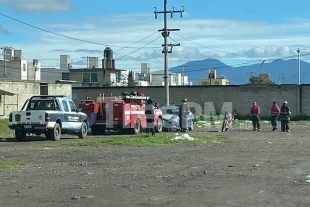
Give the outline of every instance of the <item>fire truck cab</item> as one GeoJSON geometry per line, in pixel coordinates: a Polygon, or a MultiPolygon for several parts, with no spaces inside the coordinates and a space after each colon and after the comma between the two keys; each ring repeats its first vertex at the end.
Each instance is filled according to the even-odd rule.
{"type": "MultiPolygon", "coordinates": [[[[146,96],[128,95],[120,95],[122,96],[104,97],[100,102],[100,98],[96,100],[90,100],[89,96],[86,100],[82,100],[79,106],[85,114],[87,114],[89,118],[89,124],[93,135],[104,135],[106,130],[120,131],[123,133],[138,134],[147,127],[147,124],[145,112],[145,106],[146,102],[150,97],[146,96]]],[[[155,115],[154,124],[156,133],[161,133],[163,128],[163,117],[162,112],[160,108],[154,108],[155,115]]]]}

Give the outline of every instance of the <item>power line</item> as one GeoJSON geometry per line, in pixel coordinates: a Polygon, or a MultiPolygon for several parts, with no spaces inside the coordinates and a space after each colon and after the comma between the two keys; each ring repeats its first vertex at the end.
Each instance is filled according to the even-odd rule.
{"type": "Polygon", "coordinates": [[[136,50],[134,50],[134,51],[120,57],[114,60],[118,60],[127,56],[141,49],[146,48],[144,47],[152,43],[161,37],[157,37],[157,38],[150,42],[141,47],[136,50]]]}
{"type": "MultiPolygon", "coordinates": [[[[118,48],[123,48],[121,49],[128,48],[138,48],[136,47],[131,47],[127,46],[127,47],[114,46],[106,44],[94,42],[92,41],[84,40],[77,38],[72,37],[65,35],[64,35],[54,32],[38,27],[33,25],[14,18],[1,13],[0,14],[0,15],[7,18],[20,23],[31,27],[45,32],[59,36],[70,39],[83,42],[97,45],[113,47],[118,48]]],[[[153,48],[155,47],[150,47],[153,48]]]]}
{"type": "Polygon", "coordinates": [[[142,39],[127,46],[121,48],[113,52],[117,52],[121,50],[127,48],[131,48],[129,47],[140,42],[152,36],[157,33],[159,32],[157,31],[148,36],[142,39]]]}

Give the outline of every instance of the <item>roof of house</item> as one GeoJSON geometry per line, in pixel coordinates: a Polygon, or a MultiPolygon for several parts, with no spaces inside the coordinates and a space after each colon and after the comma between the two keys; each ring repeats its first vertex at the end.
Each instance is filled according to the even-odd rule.
{"type": "MultiPolygon", "coordinates": [[[[152,72],[149,74],[158,75],[164,75],[165,73],[165,71],[163,70],[160,70],[152,72]]],[[[178,73],[173,73],[168,71],[169,74],[171,75],[175,75],[178,73]]]]}
{"type": "Polygon", "coordinates": [[[11,96],[15,95],[15,94],[4,90],[0,90],[0,95],[7,95],[11,96]]]}

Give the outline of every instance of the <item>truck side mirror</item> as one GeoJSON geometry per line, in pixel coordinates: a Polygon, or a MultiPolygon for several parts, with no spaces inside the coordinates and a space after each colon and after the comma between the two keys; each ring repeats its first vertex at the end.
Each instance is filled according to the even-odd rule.
{"type": "Polygon", "coordinates": [[[78,112],[82,112],[82,108],[78,108],[77,111],[78,112]]]}

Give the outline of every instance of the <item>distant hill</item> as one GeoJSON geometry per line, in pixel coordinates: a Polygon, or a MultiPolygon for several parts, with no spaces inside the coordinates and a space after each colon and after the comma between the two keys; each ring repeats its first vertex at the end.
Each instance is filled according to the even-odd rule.
{"type": "MultiPolygon", "coordinates": [[[[188,62],[184,64],[184,68],[180,66],[171,68],[168,71],[173,72],[182,73],[184,69],[184,74],[188,76],[190,80],[196,85],[197,83],[197,79],[207,78],[207,71],[210,69],[217,69],[217,76],[224,75],[232,84],[236,85],[248,83],[250,74],[256,75],[264,73],[269,73],[272,80],[277,84],[296,84],[298,80],[297,79],[298,60],[296,59],[285,60],[279,59],[268,63],[266,62],[260,67],[262,63],[245,66],[241,66],[245,63],[240,63],[238,68],[238,64],[234,64],[235,67],[228,66],[220,61],[215,59],[206,59],[204,60],[200,60],[188,62]]],[[[301,60],[301,74],[300,72],[301,80],[301,84],[310,84],[310,63],[301,60]]]]}

